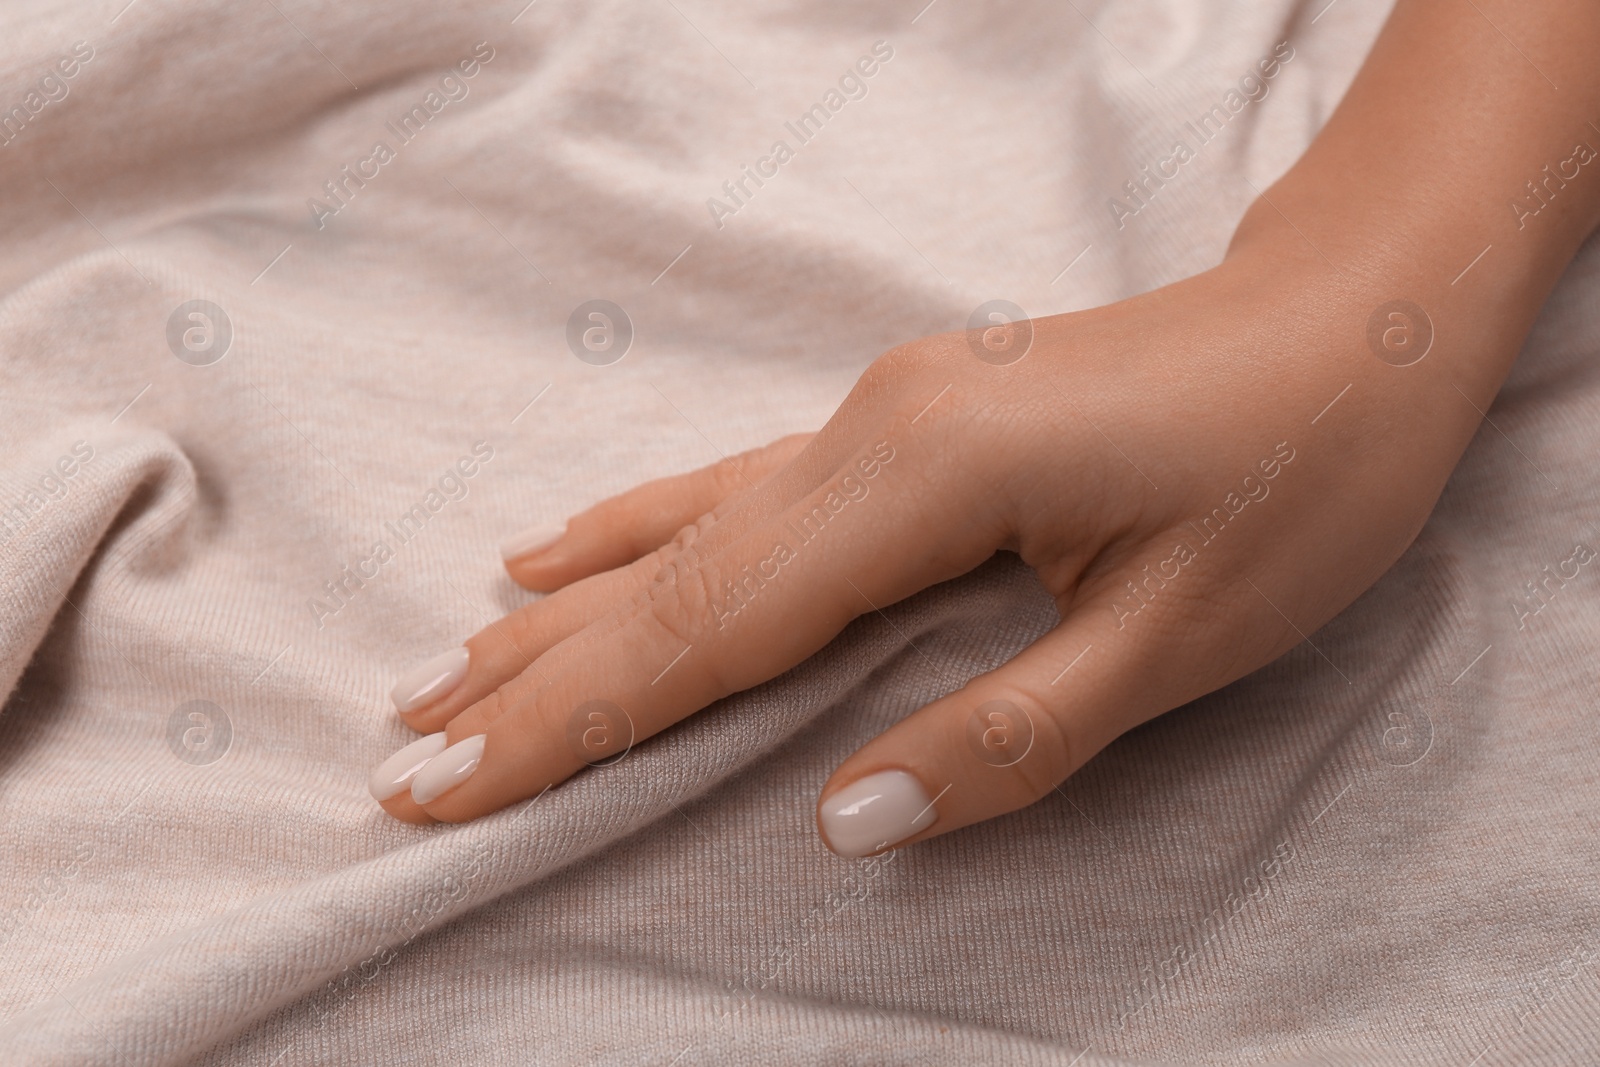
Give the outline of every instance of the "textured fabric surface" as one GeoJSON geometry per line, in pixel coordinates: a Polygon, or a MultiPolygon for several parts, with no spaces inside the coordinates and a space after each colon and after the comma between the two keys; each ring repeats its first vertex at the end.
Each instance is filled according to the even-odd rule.
{"type": "Polygon", "coordinates": [[[1382,2],[868,3],[617,3],[34,0],[0,10],[0,233],[0,676],[8,694],[0,724],[0,1061],[10,1064],[909,1063],[1567,1064],[1600,1060],[1594,697],[1600,578],[1571,561],[1595,534],[1600,266],[1591,246],[1571,268],[1417,545],[1356,605],[1274,665],[1124,737],[1044,803],[871,862],[832,857],[813,829],[815,795],[837,761],[898,717],[1011,654],[1054,622],[1054,605],[1013,556],[861,621],[811,661],[522,806],[460,828],[409,828],[381,814],[363,788],[366,770],[409,738],[385,698],[394,676],[529,599],[502,575],[497,539],[635,484],[823,422],[867,363],[892,343],[961,325],[980,302],[1002,296],[1039,315],[1095,306],[1216,263],[1243,208],[1303,150],[1348,83],[1386,13],[1382,2]],[[593,366],[568,350],[567,317],[591,298],[619,303],[637,334],[621,362],[593,366]],[[1217,104],[1230,118],[1147,203],[1122,192],[1217,104]],[[1287,41],[1291,54],[1261,96],[1227,107],[1241,76],[1287,41]],[[827,121],[803,143],[786,127],[821,102],[827,121]],[[777,172],[730,198],[747,165],[777,172]],[[872,76],[840,82],[881,41],[872,76]]]}

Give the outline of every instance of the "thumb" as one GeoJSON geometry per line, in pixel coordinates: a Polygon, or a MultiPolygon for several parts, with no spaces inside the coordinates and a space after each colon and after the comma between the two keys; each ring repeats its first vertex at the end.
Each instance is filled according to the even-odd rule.
{"type": "Polygon", "coordinates": [[[1140,680],[1150,671],[1142,645],[1107,641],[1105,628],[1088,620],[1102,617],[1090,602],[998,669],[973,678],[966,686],[926,705],[872,740],[843,762],[825,784],[818,802],[817,821],[824,842],[839,856],[858,857],[921,840],[1023,808],[1045,796],[1120,734],[1162,711],[1140,680]]]}

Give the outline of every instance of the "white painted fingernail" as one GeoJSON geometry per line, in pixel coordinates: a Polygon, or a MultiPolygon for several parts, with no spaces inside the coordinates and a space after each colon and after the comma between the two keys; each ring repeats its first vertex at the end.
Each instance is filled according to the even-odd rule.
{"type": "Polygon", "coordinates": [[[428,660],[402,675],[390,693],[398,712],[408,712],[444,696],[456,687],[466,675],[469,661],[469,650],[463,646],[439,655],[428,660]]]}
{"type": "Polygon", "coordinates": [[[466,780],[476,769],[482,757],[486,735],[480,734],[466,738],[444,750],[427,763],[415,777],[411,787],[413,800],[419,804],[428,804],[466,780]]]}
{"type": "Polygon", "coordinates": [[[407,745],[393,754],[372,771],[368,784],[371,795],[378,801],[384,801],[409,788],[414,778],[431,759],[443,751],[447,746],[446,734],[441,731],[421,738],[407,745]]]}
{"type": "Polygon", "coordinates": [[[566,530],[566,523],[552,524],[547,523],[535,526],[520,532],[502,542],[500,548],[503,559],[508,562],[515,559],[535,553],[552,545],[563,537],[566,530]]]}
{"type": "Polygon", "coordinates": [[[918,779],[905,771],[889,770],[869,775],[837,792],[821,808],[821,824],[828,843],[837,854],[847,857],[866,856],[928,827],[937,821],[938,814],[918,779]]]}

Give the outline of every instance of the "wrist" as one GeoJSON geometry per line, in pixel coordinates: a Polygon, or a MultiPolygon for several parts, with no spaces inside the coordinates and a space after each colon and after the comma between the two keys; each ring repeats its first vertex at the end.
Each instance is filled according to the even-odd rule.
{"type": "Polygon", "coordinates": [[[1208,274],[1204,300],[1214,306],[1232,306],[1244,321],[1236,349],[1276,382],[1290,424],[1314,428],[1322,452],[1354,470],[1390,466],[1399,455],[1418,484],[1417,499],[1431,501],[1470,440],[1518,352],[1527,327],[1492,301],[1479,300],[1450,287],[1451,276],[1431,277],[1403,259],[1369,260],[1359,271],[1332,265],[1264,200],[1257,205],[1277,219],[1275,226],[1259,212],[1244,224],[1224,263],[1208,274]]]}
{"type": "Polygon", "coordinates": [[[1229,256],[1262,255],[1323,273],[1324,299],[1376,306],[1389,299],[1407,299],[1426,309],[1438,333],[1438,348],[1461,370],[1458,384],[1487,405],[1543,303],[1580,245],[1600,224],[1600,127],[1592,124],[1594,102],[1600,99],[1600,74],[1590,58],[1600,41],[1600,11],[1582,0],[1554,0],[1525,11],[1506,0],[1482,0],[1468,8],[1433,0],[1401,0],[1349,91],[1300,160],[1256,201],[1242,219],[1229,256]],[[1540,67],[1508,60],[1507,43],[1492,21],[1520,15],[1521,50],[1541,55],[1540,67]]]}
{"type": "MultiPolygon", "coordinates": [[[[1388,305],[1406,303],[1421,311],[1417,326],[1432,338],[1429,370],[1445,363],[1453,370],[1450,379],[1485,409],[1514,361],[1537,314],[1580,242],[1570,216],[1589,206],[1573,196],[1569,216],[1535,232],[1530,225],[1519,231],[1508,209],[1504,217],[1481,211],[1466,219],[1436,194],[1410,187],[1388,191],[1411,206],[1404,211],[1343,176],[1294,169],[1256,200],[1240,221],[1226,258],[1262,278],[1279,276],[1305,291],[1307,304],[1328,311],[1339,320],[1338,330],[1365,334],[1369,316],[1388,305]]],[[[1394,335],[1400,348],[1368,346],[1376,360],[1396,366],[1407,364],[1406,344],[1394,335]]],[[[1600,188],[1600,157],[1591,162],[1600,188]]]]}

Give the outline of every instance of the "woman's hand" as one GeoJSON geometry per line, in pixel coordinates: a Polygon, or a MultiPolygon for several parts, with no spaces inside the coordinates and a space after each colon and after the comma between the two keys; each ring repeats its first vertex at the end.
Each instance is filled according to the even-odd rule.
{"type": "Polygon", "coordinates": [[[527,798],[724,697],[774,677],[816,652],[855,618],[973,569],[999,549],[1019,553],[1058,602],[1061,624],[1009,663],[914,713],[843,762],[820,792],[818,825],[832,850],[852,857],[956,829],[1033,803],[1124,731],[1263,665],[1300,641],[1371,585],[1416,535],[1478,418],[1442,380],[1442,360],[1395,368],[1367,348],[1367,320],[1386,294],[1338,277],[1292,236],[1275,234],[1249,243],[1218,268],[1168,288],[1092,311],[927,338],[889,351],[872,365],[826,427],[689,474],[649,483],[575,516],[552,543],[535,531],[511,546],[507,569],[522,586],[554,593],[504,618],[396,686],[395,699],[407,724],[430,736],[381,768],[372,785],[390,814],[411,821],[464,821],[527,798]]]}
{"type": "Polygon", "coordinates": [[[1298,643],[1375,581],[1418,532],[1558,275],[1600,221],[1599,8],[1583,0],[1518,7],[1505,0],[1399,0],[1354,84],[1304,157],[1250,207],[1221,266],[1178,284],[1096,310],[921,340],[877,359],[823,431],[626,493],[574,518],[553,543],[540,532],[521,539],[507,568],[527,588],[554,591],[405,677],[394,693],[405,721],[428,735],[375,771],[371,787],[390,813],[410,821],[463,821],[529,797],[713,702],[784,672],[823,646],[854,618],[972,569],[998,549],[1018,552],[1058,601],[1061,624],[1009,663],[914,713],[846,760],[822,788],[817,820],[834,851],[858,856],[974,823],[1034,802],[1125,730],[1239,677],[1298,643]],[[1495,22],[1515,25],[1522,45],[1512,47],[1495,22]]]}

